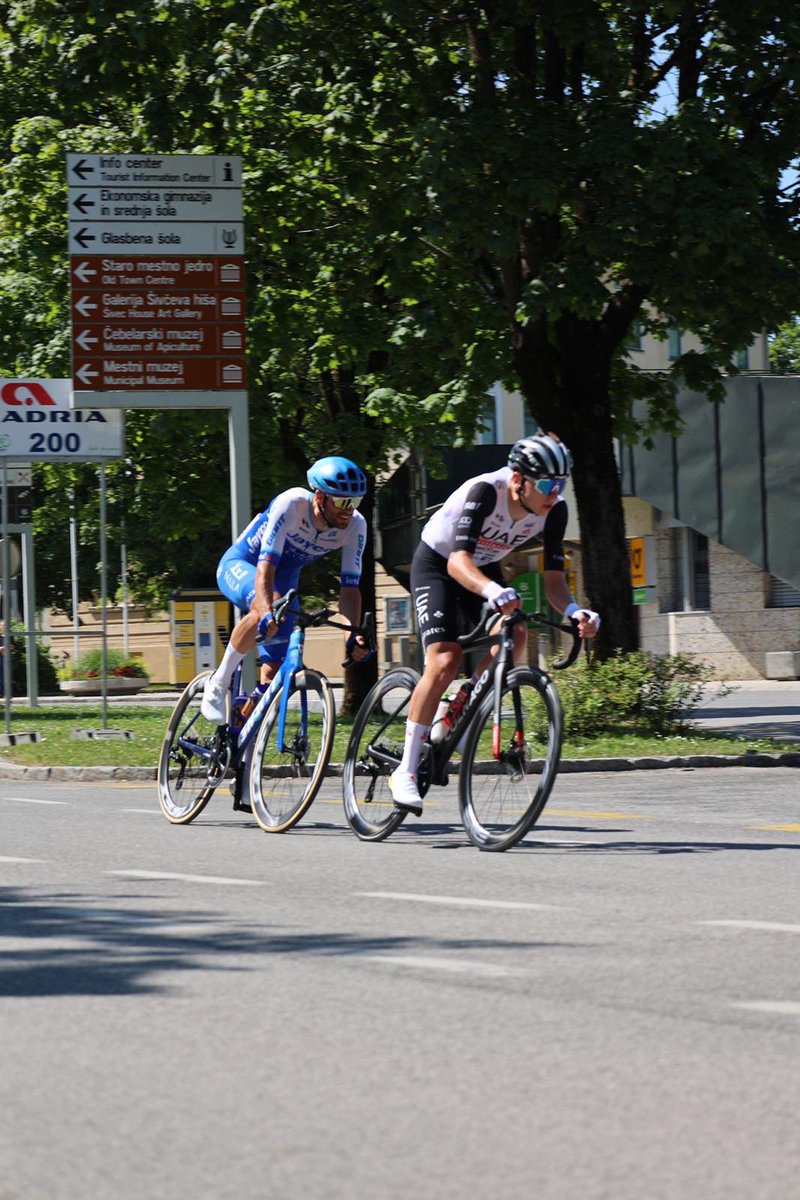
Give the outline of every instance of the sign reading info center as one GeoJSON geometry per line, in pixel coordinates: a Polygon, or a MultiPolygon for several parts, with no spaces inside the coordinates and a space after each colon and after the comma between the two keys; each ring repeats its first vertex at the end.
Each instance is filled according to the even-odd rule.
{"type": "Polygon", "coordinates": [[[241,162],[237,156],[68,155],[73,382],[75,407],[106,403],[125,405],[125,395],[135,393],[137,406],[158,405],[177,392],[209,393],[242,391],[245,384],[245,316],[241,162]]]}

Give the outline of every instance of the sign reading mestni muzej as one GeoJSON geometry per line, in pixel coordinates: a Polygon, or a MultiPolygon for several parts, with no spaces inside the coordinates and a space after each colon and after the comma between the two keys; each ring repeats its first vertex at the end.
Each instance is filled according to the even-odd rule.
{"type": "Polygon", "coordinates": [[[241,161],[237,156],[112,154],[104,155],[68,154],[73,385],[83,407],[95,392],[100,406],[103,392],[144,393],[161,397],[177,391],[240,391],[245,385],[245,317],[241,161]]]}
{"type": "Polygon", "coordinates": [[[32,462],[57,460],[96,461],[121,457],[124,453],[124,431],[123,414],[120,410],[70,409],[72,381],[68,379],[0,379],[0,458],[32,462]]]}

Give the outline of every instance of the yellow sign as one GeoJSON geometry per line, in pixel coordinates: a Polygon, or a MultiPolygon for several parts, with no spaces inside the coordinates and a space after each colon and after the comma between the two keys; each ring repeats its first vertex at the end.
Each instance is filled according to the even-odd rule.
{"type": "Polygon", "coordinates": [[[631,581],[633,587],[643,587],[647,585],[645,538],[641,537],[629,538],[629,549],[631,581]]]}

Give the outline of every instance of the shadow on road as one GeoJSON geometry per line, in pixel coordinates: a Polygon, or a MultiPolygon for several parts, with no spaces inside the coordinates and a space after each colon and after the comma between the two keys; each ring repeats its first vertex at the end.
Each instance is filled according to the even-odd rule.
{"type": "Polygon", "coordinates": [[[482,939],[455,939],[316,931],[266,933],[261,929],[232,927],[229,919],[214,912],[149,910],[124,905],[117,896],[106,908],[92,907],[90,898],[79,895],[27,895],[23,889],[0,888],[0,997],[134,995],[166,993],[175,989],[175,978],[165,979],[166,973],[206,970],[246,971],[265,967],[265,959],[272,955],[360,956],[401,950],[454,951],[485,949],[517,950],[565,944],[558,942],[482,939]]]}

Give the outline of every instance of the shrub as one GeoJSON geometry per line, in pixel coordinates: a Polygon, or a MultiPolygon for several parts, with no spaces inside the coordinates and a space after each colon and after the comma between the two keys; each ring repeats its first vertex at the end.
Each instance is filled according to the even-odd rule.
{"type": "MultiPolygon", "coordinates": [[[[27,649],[28,639],[22,635],[19,626],[12,628],[12,695],[17,696],[26,695],[28,690],[27,675],[27,649]]],[[[37,638],[36,649],[38,672],[38,691],[43,695],[55,693],[59,690],[56,664],[51,657],[48,647],[37,638]]]]}
{"type": "Polygon", "coordinates": [[[565,732],[568,736],[589,738],[625,726],[649,733],[679,732],[685,725],[686,716],[702,697],[703,685],[713,676],[709,667],[685,654],[659,656],[641,651],[619,654],[603,662],[587,664],[583,657],[571,668],[555,676],[563,707],[565,732]]]}
{"type": "MultiPolygon", "coordinates": [[[[106,648],[106,677],[124,677],[147,678],[147,673],[140,659],[116,649],[106,648]]],[[[92,679],[101,677],[103,664],[101,648],[95,648],[82,655],[73,663],[62,669],[61,676],[65,679],[92,679]]]]}

